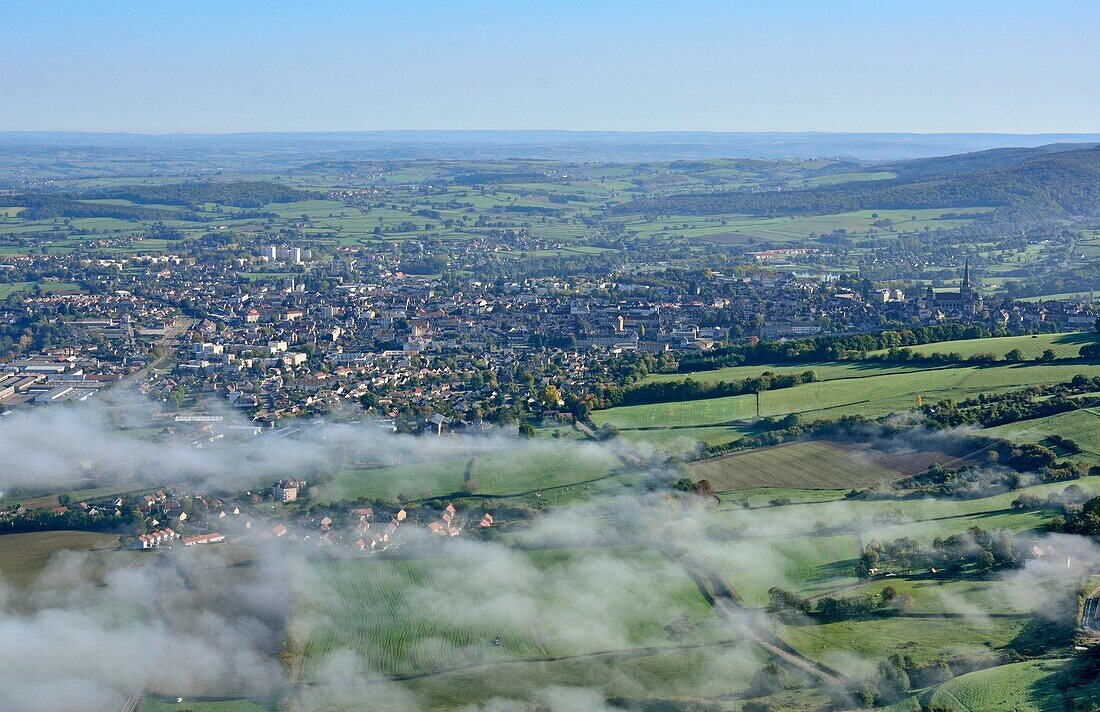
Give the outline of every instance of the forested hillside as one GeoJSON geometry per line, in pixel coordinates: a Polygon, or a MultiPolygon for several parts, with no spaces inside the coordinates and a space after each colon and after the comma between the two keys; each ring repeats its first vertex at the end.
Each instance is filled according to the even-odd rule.
{"type": "Polygon", "coordinates": [[[905,182],[903,178],[867,183],[785,191],[729,191],[658,196],[637,199],[616,209],[619,214],[681,214],[685,215],[740,214],[772,216],[832,214],[865,209],[897,209],[997,207],[999,213],[1032,218],[1100,214],[1100,148],[1092,148],[1038,155],[1002,167],[905,182]]]}
{"type": "Polygon", "coordinates": [[[193,182],[105,189],[96,191],[85,197],[128,200],[135,203],[175,205],[193,208],[202,204],[213,203],[243,208],[258,208],[271,203],[287,203],[310,198],[308,194],[277,183],[264,181],[239,181],[235,182],[193,182]]]}

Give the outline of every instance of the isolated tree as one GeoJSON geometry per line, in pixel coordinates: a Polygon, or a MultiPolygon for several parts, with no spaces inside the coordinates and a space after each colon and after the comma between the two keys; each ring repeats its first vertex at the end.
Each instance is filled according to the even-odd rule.
{"type": "Polygon", "coordinates": [[[542,389],[541,397],[542,402],[546,408],[551,409],[556,408],[561,400],[561,395],[558,388],[552,384],[549,384],[542,389]]]}
{"type": "Polygon", "coordinates": [[[697,495],[707,497],[712,497],[716,496],[714,488],[708,479],[702,479],[695,483],[693,487],[693,492],[697,495]]]}

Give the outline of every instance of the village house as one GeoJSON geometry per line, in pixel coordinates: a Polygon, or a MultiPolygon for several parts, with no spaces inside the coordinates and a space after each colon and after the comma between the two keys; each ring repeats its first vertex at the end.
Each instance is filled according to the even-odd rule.
{"type": "Polygon", "coordinates": [[[283,503],[296,501],[299,495],[304,493],[307,483],[303,480],[295,478],[289,478],[276,482],[272,487],[272,494],[276,501],[283,503]]]}

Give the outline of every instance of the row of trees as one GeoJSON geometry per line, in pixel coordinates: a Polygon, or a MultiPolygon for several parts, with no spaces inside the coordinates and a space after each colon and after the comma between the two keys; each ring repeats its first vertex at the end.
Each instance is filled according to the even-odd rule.
{"type": "Polygon", "coordinates": [[[823,336],[783,341],[760,341],[746,345],[731,346],[681,357],[677,367],[680,372],[702,371],[747,364],[784,363],[843,359],[877,350],[892,349],[950,340],[975,339],[1011,335],[1024,332],[1011,332],[1003,328],[991,329],[983,325],[958,322],[949,322],[941,324],[917,327],[912,329],[886,330],[876,334],[861,334],[845,336],[823,336]]]}
{"type": "Polygon", "coordinates": [[[63,512],[55,512],[51,510],[28,510],[0,524],[0,532],[9,533],[67,530],[100,531],[114,532],[132,529],[141,523],[141,513],[135,509],[128,509],[117,516],[112,513],[101,513],[93,515],[79,510],[70,510],[63,512]]]}
{"type": "MultiPolygon", "coordinates": [[[[1022,350],[1017,348],[1009,350],[1002,356],[989,351],[977,353],[965,356],[957,352],[945,352],[921,353],[906,347],[901,348],[892,348],[883,353],[865,356],[863,360],[891,363],[904,363],[938,365],[943,364],[967,364],[986,365],[1000,363],[1021,363],[1027,360],[1022,350]]],[[[1083,345],[1079,352],[1079,358],[1092,359],[1100,357],[1100,343],[1083,345]]],[[[1039,363],[1050,363],[1059,360],[1055,351],[1048,348],[1032,360],[1039,363]]]]}
{"type": "Polygon", "coordinates": [[[769,597],[766,609],[769,613],[783,617],[811,616],[833,620],[852,618],[876,614],[893,614],[909,610],[915,602],[911,595],[900,593],[894,586],[886,586],[878,594],[865,594],[853,596],[826,596],[816,599],[807,598],[778,587],[771,588],[768,593],[769,597]]]}

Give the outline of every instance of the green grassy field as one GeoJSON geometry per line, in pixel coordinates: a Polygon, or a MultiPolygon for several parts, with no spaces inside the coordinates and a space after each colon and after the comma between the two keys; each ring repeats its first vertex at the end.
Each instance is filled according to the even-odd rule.
{"type": "Polygon", "coordinates": [[[142,699],[140,708],[141,712],[272,712],[278,708],[273,704],[269,705],[246,699],[231,699],[221,700],[188,698],[178,704],[174,698],[162,698],[147,696],[142,699]]]}
{"type": "Polygon", "coordinates": [[[740,215],[707,216],[685,215],[673,215],[654,218],[635,218],[627,221],[625,227],[644,236],[664,234],[736,244],[800,242],[810,239],[812,235],[823,235],[842,229],[854,236],[872,233],[909,232],[938,228],[949,229],[969,224],[973,218],[944,218],[943,214],[954,213],[977,214],[987,212],[993,208],[943,209],[932,208],[915,210],[868,210],[826,215],[770,218],[740,215]],[[894,222],[890,231],[877,227],[872,223],[888,218],[894,222]]]}
{"type": "Polygon", "coordinates": [[[1060,293],[1045,295],[1020,298],[1020,301],[1034,302],[1060,300],[1076,300],[1095,303],[1097,300],[1097,292],[1068,292],[1066,293],[1060,293]]]}
{"type": "Polygon", "coordinates": [[[1100,412],[1096,409],[1084,409],[1031,420],[1018,422],[986,429],[984,433],[994,437],[1001,437],[1017,442],[1042,443],[1052,435],[1057,435],[1073,440],[1083,451],[1081,458],[1092,463],[1100,464],[1100,412]]]}
{"type": "Polygon", "coordinates": [[[720,499],[723,505],[757,507],[771,506],[773,500],[785,498],[797,504],[842,500],[850,489],[821,489],[762,487],[755,488],[741,489],[721,494],[720,499]]]}
{"type": "Polygon", "coordinates": [[[827,361],[806,363],[764,364],[729,367],[707,371],[702,371],[687,373],[664,373],[650,374],[641,383],[681,381],[689,378],[701,383],[712,384],[722,381],[735,382],[759,376],[765,373],[782,374],[801,374],[807,371],[814,371],[820,381],[829,380],[866,377],[870,376],[919,371],[926,367],[912,365],[849,361],[833,362],[827,361]]]}
{"type": "Polygon", "coordinates": [[[552,497],[555,502],[584,493],[589,493],[633,481],[632,475],[619,472],[623,465],[609,450],[589,443],[574,443],[571,447],[572,458],[562,460],[552,441],[539,441],[527,448],[507,454],[498,452],[377,468],[358,468],[336,474],[330,483],[313,496],[318,502],[342,499],[388,499],[403,495],[409,498],[426,498],[451,495],[468,489],[472,494],[536,498],[552,497]]]}
{"type": "Polygon", "coordinates": [[[965,358],[980,353],[992,353],[1003,357],[1006,352],[1019,348],[1026,360],[1036,359],[1047,349],[1053,350],[1057,358],[1076,358],[1082,346],[1096,342],[1099,335],[1091,332],[1068,332],[1064,333],[1029,335],[936,342],[909,347],[912,351],[922,354],[941,354],[956,353],[965,358]]]}
{"type": "Polygon", "coordinates": [[[826,185],[834,185],[844,183],[873,181],[893,179],[897,177],[895,173],[888,171],[870,171],[866,172],[836,173],[812,177],[803,182],[808,187],[816,187],[826,185]]]}
{"type": "Polygon", "coordinates": [[[25,282],[0,283],[0,299],[4,299],[13,294],[29,294],[34,291],[36,286],[40,288],[43,294],[68,293],[81,290],[78,284],[67,282],[35,282],[23,281],[25,282]]]}
{"type": "MultiPolygon", "coordinates": [[[[772,539],[767,538],[736,540],[692,553],[722,573],[749,606],[762,606],[766,604],[770,587],[778,586],[808,595],[827,591],[856,583],[855,566],[861,551],[857,537],[851,534],[796,536],[772,539]]],[[[799,510],[787,510],[789,514],[799,510]]]]}
{"type": "Polygon", "coordinates": [[[1067,665],[1067,660],[1035,660],[1005,665],[969,673],[947,681],[938,686],[930,697],[930,703],[938,709],[967,711],[972,710],[1012,710],[1020,712],[1041,712],[1064,709],[1065,700],[1057,684],[1057,676],[1067,665]]]}
{"type": "MultiPolygon", "coordinates": [[[[810,383],[791,388],[766,391],[760,394],[760,416],[777,416],[798,412],[806,419],[835,419],[845,415],[860,415],[874,417],[915,407],[917,395],[927,403],[948,398],[959,400],[981,393],[997,393],[1037,384],[1065,382],[1077,375],[1100,376],[1100,365],[1083,363],[1068,364],[1026,364],[987,366],[961,366],[810,383]]],[[[598,424],[610,423],[620,428],[688,426],[710,425],[750,419],[756,415],[756,398],[752,394],[702,400],[618,407],[592,413],[592,420],[598,424]]]]}
{"type": "Polygon", "coordinates": [[[636,549],[593,549],[516,552],[424,559],[369,559],[318,565],[320,588],[313,588],[299,618],[292,622],[288,634],[301,643],[301,680],[311,679],[327,652],[350,649],[362,658],[369,668],[388,674],[435,671],[514,658],[542,658],[671,644],[664,626],[681,614],[697,624],[712,619],[712,610],[689,578],[673,563],[656,554],[636,549]],[[607,599],[606,579],[614,575],[632,582],[607,599]]]}
{"type": "MultiPolygon", "coordinates": [[[[820,595],[856,585],[855,566],[862,544],[872,540],[887,541],[907,536],[929,546],[936,537],[945,537],[975,526],[991,531],[1027,532],[1040,530],[1049,522],[1050,513],[1012,510],[1011,504],[1022,492],[1017,491],[971,500],[841,500],[844,491],[760,488],[725,496],[719,510],[708,516],[706,530],[722,543],[701,547],[694,553],[718,568],[749,605],[764,605],[769,587],[778,586],[807,595],[820,595]],[[768,502],[781,496],[793,504],[769,507],[768,502]]],[[[994,605],[1003,611],[1027,612],[1004,603],[988,582],[976,580],[955,583],[935,581],[912,582],[895,579],[889,582],[917,599],[913,613],[941,613],[945,601],[965,599],[973,610],[994,605]]],[[[1071,482],[1033,486],[1023,490],[1040,496],[1063,491],[1071,482]]],[[[1086,477],[1072,483],[1093,494],[1100,494],[1100,477],[1086,477]]],[[[877,624],[896,641],[905,639],[904,624],[892,630],[887,624],[877,624]]],[[[935,629],[926,630],[925,646],[933,639],[935,629]]],[[[829,644],[842,644],[837,636],[828,640],[829,644]]],[[[870,591],[880,584],[867,584],[870,591]]],[[[971,641],[978,646],[984,638],[971,641]]],[[[763,452],[783,451],[778,447],[763,452]]],[[[807,632],[806,644],[813,642],[807,632]]]]}
{"type": "MultiPolygon", "coordinates": [[[[1017,584],[1008,579],[970,577],[942,580],[881,579],[861,586],[858,590],[845,590],[842,595],[876,594],[889,585],[900,594],[912,596],[912,608],[892,616],[843,621],[805,622],[784,626],[784,638],[798,650],[812,659],[831,665],[850,675],[858,676],[868,660],[881,660],[893,653],[912,656],[916,662],[926,662],[939,656],[970,651],[999,649],[1017,645],[1029,635],[1036,610],[1044,606],[1048,597],[1060,593],[1066,584],[1061,578],[1031,579],[1027,595],[1020,595],[1017,584]]],[[[991,709],[995,707],[976,706],[969,709],[991,709]]]]}
{"type": "Polygon", "coordinates": [[[0,536],[0,573],[4,581],[14,585],[23,586],[29,585],[45,567],[53,555],[62,551],[108,551],[116,549],[119,543],[117,535],[79,531],[49,531],[41,532],[9,534],[0,536]]]}
{"type": "Polygon", "coordinates": [[[736,440],[753,431],[746,423],[730,425],[680,428],[676,429],[624,430],[619,434],[622,439],[631,443],[642,453],[651,448],[671,453],[691,454],[696,451],[700,443],[707,445],[716,445],[736,440]]]}
{"type": "Polygon", "coordinates": [[[869,673],[868,661],[880,661],[894,653],[911,656],[916,663],[926,663],[942,655],[971,651],[977,649],[996,649],[1006,647],[1024,630],[1028,622],[1026,618],[971,619],[905,618],[894,617],[851,620],[783,627],[781,634],[792,647],[811,659],[830,666],[847,675],[858,678],[869,673]]]}
{"type": "MultiPolygon", "coordinates": [[[[743,641],[717,643],[693,649],[666,649],[613,656],[509,665],[438,675],[403,683],[404,688],[412,692],[422,709],[447,710],[498,709],[484,704],[491,700],[541,700],[537,691],[581,689],[587,691],[565,699],[554,710],[579,710],[604,709],[601,696],[619,696],[629,699],[671,699],[670,707],[649,707],[645,709],[693,709],[685,706],[700,698],[714,700],[719,709],[738,709],[723,702],[747,688],[755,672],[768,661],[768,653],[743,641]]],[[[529,708],[516,701],[515,706],[500,707],[509,710],[541,709],[538,705],[529,708]]],[[[800,709],[820,709],[816,705],[800,709]]]]}

